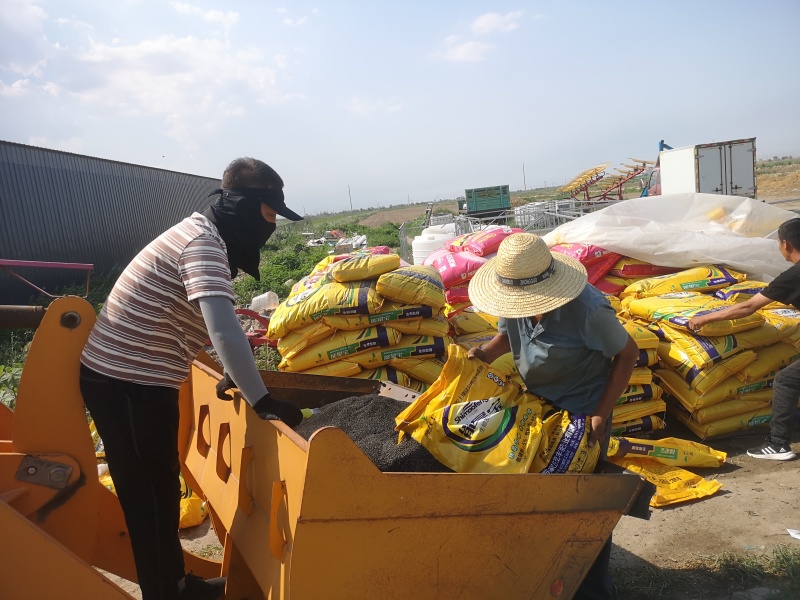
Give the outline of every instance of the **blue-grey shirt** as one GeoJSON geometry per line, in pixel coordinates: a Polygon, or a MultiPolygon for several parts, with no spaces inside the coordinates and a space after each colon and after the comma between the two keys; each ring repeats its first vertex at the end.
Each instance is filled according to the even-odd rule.
{"type": "Polygon", "coordinates": [[[614,311],[603,294],[591,285],[586,285],[580,295],[565,305],[544,315],[539,323],[534,325],[530,318],[499,318],[498,331],[508,336],[514,360],[529,390],[571,413],[592,414],[597,407],[608,378],[612,360],[627,344],[628,334],[618,320],[614,311]]]}

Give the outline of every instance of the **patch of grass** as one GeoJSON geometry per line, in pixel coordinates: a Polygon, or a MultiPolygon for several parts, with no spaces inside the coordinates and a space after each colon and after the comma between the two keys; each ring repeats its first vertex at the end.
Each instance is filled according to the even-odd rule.
{"type": "Polygon", "coordinates": [[[673,569],[650,567],[631,569],[611,567],[612,576],[617,586],[620,600],[671,600],[682,594],[691,594],[691,598],[718,598],[728,593],[758,587],[766,587],[777,591],[776,595],[769,597],[774,600],[800,598],[800,548],[779,546],[770,554],[756,554],[736,555],[727,552],[718,556],[699,559],[673,569]]]}
{"type": "Polygon", "coordinates": [[[208,544],[202,548],[196,551],[193,551],[193,553],[201,557],[209,559],[221,559],[223,555],[223,548],[218,542],[213,542],[208,544]]]}

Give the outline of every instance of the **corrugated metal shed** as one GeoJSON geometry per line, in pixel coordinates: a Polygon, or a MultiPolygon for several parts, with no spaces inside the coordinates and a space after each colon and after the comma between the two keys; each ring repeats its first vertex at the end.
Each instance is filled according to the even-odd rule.
{"type": "MultiPolygon", "coordinates": [[[[165,230],[193,212],[209,205],[214,200],[206,196],[221,184],[217,179],[91,157],[4,141],[0,141],[0,259],[60,262],[91,263],[95,265],[94,274],[105,274],[123,268],[140,249],[165,230]]],[[[84,280],[81,272],[25,268],[13,270],[51,293],[59,286],[84,280]]],[[[36,292],[0,269],[0,304],[25,303],[36,292]]]]}

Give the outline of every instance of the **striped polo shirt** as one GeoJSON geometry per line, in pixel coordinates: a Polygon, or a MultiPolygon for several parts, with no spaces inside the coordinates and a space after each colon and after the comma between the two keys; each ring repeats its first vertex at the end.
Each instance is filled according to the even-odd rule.
{"type": "Polygon", "coordinates": [[[222,296],[234,301],[234,297],[225,245],[213,223],[199,213],[194,213],[152,241],[127,266],[115,284],[98,317],[81,356],[81,362],[94,371],[118,379],[140,384],[179,387],[188,375],[190,365],[208,338],[208,332],[196,299],[209,296],[222,296]]]}

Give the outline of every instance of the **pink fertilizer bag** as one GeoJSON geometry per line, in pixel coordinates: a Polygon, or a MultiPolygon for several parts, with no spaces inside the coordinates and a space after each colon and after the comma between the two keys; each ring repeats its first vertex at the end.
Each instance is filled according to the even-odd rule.
{"type": "MultiPolygon", "coordinates": [[[[592,264],[601,260],[609,254],[615,254],[610,251],[595,245],[587,244],[557,244],[551,248],[551,251],[558,252],[572,257],[580,262],[585,266],[592,264]]],[[[616,259],[613,264],[622,256],[616,254],[616,259]]]]}
{"type": "Polygon", "coordinates": [[[496,252],[503,240],[510,235],[517,233],[523,233],[522,228],[499,227],[488,228],[478,232],[471,234],[467,241],[463,246],[463,251],[465,250],[482,257],[496,252]]]}
{"type": "Polygon", "coordinates": [[[445,289],[468,282],[482,265],[486,263],[488,259],[475,255],[467,250],[458,253],[448,252],[440,256],[434,260],[432,266],[440,273],[445,289]]]}
{"type": "Polygon", "coordinates": [[[586,268],[588,277],[588,283],[595,284],[601,280],[617,263],[620,259],[621,255],[591,244],[559,244],[552,247],[551,251],[567,255],[579,261],[586,268]]]}
{"type": "Polygon", "coordinates": [[[445,290],[445,298],[448,305],[455,305],[465,303],[471,303],[468,292],[468,284],[464,284],[458,285],[445,290]]]}

